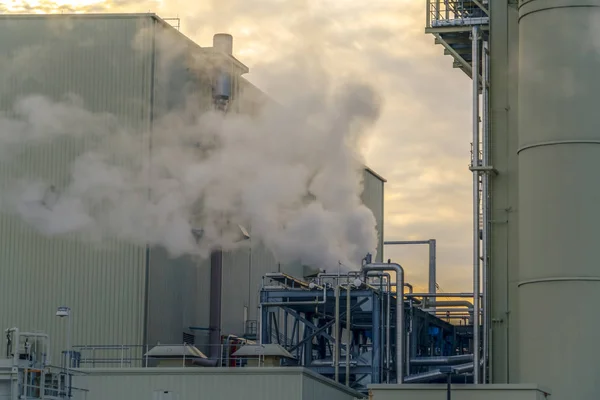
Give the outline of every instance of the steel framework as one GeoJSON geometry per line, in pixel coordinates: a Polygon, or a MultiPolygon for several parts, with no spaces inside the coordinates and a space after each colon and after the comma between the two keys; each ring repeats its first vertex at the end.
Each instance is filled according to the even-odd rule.
{"type": "Polygon", "coordinates": [[[261,319],[260,328],[261,344],[278,343],[294,356],[296,360],[288,360],[285,365],[301,365],[353,388],[364,392],[368,383],[375,383],[432,380],[430,375],[422,376],[432,369],[424,363],[414,365],[410,362],[430,357],[445,357],[460,354],[470,354],[472,335],[462,327],[449,323],[450,319],[470,319],[471,315],[455,314],[458,309],[425,311],[426,301],[408,295],[404,300],[403,324],[399,324],[401,332],[397,333],[397,297],[394,286],[390,284],[390,273],[371,270],[364,276],[359,271],[345,275],[321,274],[314,281],[309,282],[280,273],[272,273],[265,276],[260,294],[261,319]],[[398,364],[402,378],[398,379],[398,364]],[[398,352],[398,342],[403,350],[398,352]],[[398,363],[399,353],[403,357],[398,363]]]}
{"type": "Polygon", "coordinates": [[[444,53],[453,57],[454,67],[459,68],[473,80],[472,109],[472,130],[473,134],[470,169],[473,175],[473,303],[475,311],[473,321],[474,365],[481,367],[474,369],[474,383],[488,383],[490,317],[489,290],[490,203],[490,175],[498,174],[491,163],[489,155],[489,27],[490,18],[489,0],[426,0],[426,32],[435,36],[435,43],[444,46],[444,53]]]}

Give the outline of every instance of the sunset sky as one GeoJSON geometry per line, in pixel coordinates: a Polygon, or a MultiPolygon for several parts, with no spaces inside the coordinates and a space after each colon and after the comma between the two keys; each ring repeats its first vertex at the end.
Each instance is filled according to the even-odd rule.
{"type": "MultiPolygon", "coordinates": [[[[164,18],[179,17],[182,32],[202,46],[211,46],[213,33],[226,32],[234,35],[234,55],[251,68],[247,78],[276,99],[294,94],[272,84],[271,76],[279,70],[299,61],[326,69],[336,80],[358,75],[377,87],[384,101],[382,115],[363,150],[368,165],[388,180],[386,188],[385,240],[438,239],[438,283],[444,291],[471,291],[471,175],[468,169],[470,154],[470,79],[459,70],[452,68],[452,58],[443,55],[442,46],[435,46],[433,37],[424,33],[425,17],[425,0],[179,0],[136,1],[130,0],[99,1],[93,0],[5,0],[0,2],[0,12],[154,12],[164,18]]],[[[426,246],[386,248],[384,256],[402,264],[408,280],[418,287],[426,286],[428,254],[426,246]]]]}

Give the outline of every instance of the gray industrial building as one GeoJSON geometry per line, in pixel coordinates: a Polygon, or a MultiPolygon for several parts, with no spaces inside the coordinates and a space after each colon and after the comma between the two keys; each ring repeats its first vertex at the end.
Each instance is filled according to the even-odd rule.
{"type": "MultiPolygon", "coordinates": [[[[210,261],[186,257],[172,259],[164,249],[141,246],[115,240],[108,247],[98,248],[71,238],[42,236],[13,215],[0,214],[0,283],[0,327],[16,326],[30,331],[43,330],[52,337],[53,359],[65,346],[66,324],[54,315],[58,306],[67,305],[72,308],[72,345],[139,345],[191,341],[200,345],[206,343],[208,336],[210,293],[210,261]]],[[[207,67],[217,60],[231,70],[232,106],[236,112],[254,113],[267,98],[255,87],[241,76],[249,69],[229,53],[213,48],[201,48],[165,21],[152,14],[92,15],[0,15],[0,109],[9,114],[16,99],[23,95],[38,94],[59,100],[71,93],[77,94],[88,110],[113,114],[131,130],[140,133],[140,158],[150,154],[153,122],[161,115],[182,105],[190,94],[196,95],[199,109],[211,107],[213,82],[207,67]],[[170,35],[187,50],[173,61],[166,50],[157,45],[163,35],[170,35]]],[[[223,254],[222,334],[244,335],[256,333],[257,299],[261,278],[266,272],[279,271],[302,277],[307,268],[299,264],[280,265],[260,243],[252,243],[248,248],[223,254]]],[[[34,174],[59,186],[67,184],[69,163],[91,144],[82,140],[70,138],[30,148],[0,168],[0,190],[18,174],[34,174]]],[[[383,189],[385,180],[369,169],[365,169],[363,201],[375,214],[379,231],[378,260],[381,256],[383,244],[383,189]]]]}

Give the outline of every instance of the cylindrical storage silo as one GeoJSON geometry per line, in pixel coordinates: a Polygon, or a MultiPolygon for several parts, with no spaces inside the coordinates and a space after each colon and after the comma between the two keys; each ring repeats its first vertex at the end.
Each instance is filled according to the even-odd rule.
{"type": "Polygon", "coordinates": [[[593,399],[600,397],[600,348],[598,344],[600,321],[598,310],[600,298],[600,110],[598,99],[600,92],[600,0],[521,0],[519,8],[519,78],[518,123],[519,145],[518,161],[519,193],[518,214],[519,228],[518,337],[518,382],[536,383],[551,388],[552,398],[575,400],[593,399]]]}

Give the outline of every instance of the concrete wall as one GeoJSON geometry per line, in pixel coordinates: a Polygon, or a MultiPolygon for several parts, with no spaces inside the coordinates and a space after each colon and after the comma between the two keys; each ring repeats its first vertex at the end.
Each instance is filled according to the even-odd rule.
{"type": "MultiPolygon", "coordinates": [[[[451,398],[454,400],[546,400],[550,398],[549,391],[541,388],[535,385],[494,385],[451,385],[451,398]]],[[[372,385],[369,387],[372,394],[371,400],[395,400],[399,399],[422,400],[438,400],[445,399],[447,394],[447,385],[439,384],[407,384],[405,385],[372,385]]]]}
{"type": "MultiPolygon", "coordinates": [[[[344,387],[303,368],[156,368],[134,369],[127,368],[108,370],[86,370],[86,375],[74,377],[72,385],[89,390],[84,400],[172,400],[220,399],[279,400],[283,399],[296,400],[314,400],[318,399],[337,400],[352,400],[362,396],[358,393],[344,387]]],[[[81,393],[74,391],[75,400],[83,400],[81,393]]]]}

